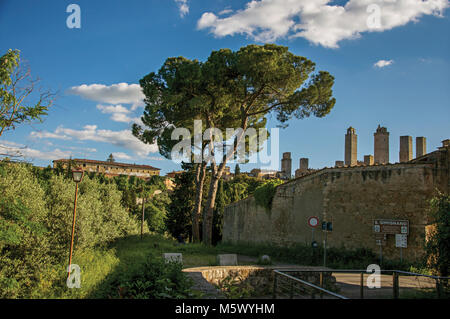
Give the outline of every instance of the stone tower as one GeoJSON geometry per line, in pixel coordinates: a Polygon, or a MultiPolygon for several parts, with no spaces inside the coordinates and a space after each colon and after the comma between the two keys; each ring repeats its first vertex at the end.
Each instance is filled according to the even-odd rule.
{"type": "Polygon", "coordinates": [[[371,155],[365,155],[364,158],[364,165],[373,165],[374,163],[374,157],[371,155]]]}
{"type": "Polygon", "coordinates": [[[307,158],[300,158],[299,167],[300,170],[306,170],[304,171],[308,170],[309,163],[309,159],[307,158]]]}
{"type": "Polygon", "coordinates": [[[386,128],[387,127],[381,127],[378,124],[378,128],[374,134],[374,160],[375,164],[385,164],[389,163],[389,133],[386,128]]]}
{"type": "Polygon", "coordinates": [[[285,176],[290,178],[291,176],[291,170],[292,166],[291,153],[289,152],[285,152],[284,154],[283,152],[283,157],[281,161],[281,170],[285,175],[285,176]]]}
{"type": "Polygon", "coordinates": [[[354,128],[350,126],[347,130],[347,134],[345,136],[345,165],[352,166],[356,166],[357,164],[357,136],[354,128]]]}
{"type": "Polygon", "coordinates": [[[416,137],[416,158],[424,155],[427,153],[426,150],[426,138],[424,137],[416,137]]]}
{"type": "Polygon", "coordinates": [[[412,160],[413,153],[412,150],[412,137],[410,136],[400,136],[400,145],[399,158],[399,162],[403,163],[412,160]]]}

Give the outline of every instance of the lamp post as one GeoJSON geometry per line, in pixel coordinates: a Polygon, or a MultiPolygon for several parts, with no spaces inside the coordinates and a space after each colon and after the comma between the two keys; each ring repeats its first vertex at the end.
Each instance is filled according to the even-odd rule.
{"type": "Polygon", "coordinates": [[[76,169],[72,170],[72,175],[73,179],[76,184],[75,193],[74,205],[73,220],[72,227],[71,244],[70,248],[69,261],[68,278],[70,277],[71,269],[72,255],[73,249],[74,233],[75,229],[76,213],[77,198],[78,184],[82,180],[83,176],[83,170],[79,169],[76,169]]]}

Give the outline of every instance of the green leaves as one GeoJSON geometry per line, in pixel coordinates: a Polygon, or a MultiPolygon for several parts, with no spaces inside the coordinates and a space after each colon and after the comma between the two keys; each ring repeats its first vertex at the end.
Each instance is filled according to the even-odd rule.
{"type": "Polygon", "coordinates": [[[257,205],[259,205],[263,207],[268,211],[270,211],[272,205],[272,201],[275,195],[277,186],[283,183],[283,181],[279,180],[271,180],[266,183],[256,188],[255,192],[254,193],[254,197],[257,205]]]}
{"type": "Polygon", "coordinates": [[[42,122],[42,117],[47,115],[47,109],[52,105],[54,95],[48,91],[41,90],[36,94],[32,95],[36,88],[37,80],[31,78],[30,71],[25,69],[20,63],[19,50],[10,50],[0,58],[0,137],[5,130],[13,130],[18,125],[25,122],[30,122],[36,120],[42,122]],[[29,101],[30,96],[37,97],[37,101],[33,102],[29,101]]]}
{"type": "Polygon", "coordinates": [[[448,194],[438,193],[430,202],[430,216],[433,224],[430,227],[429,237],[426,244],[426,249],[430,266],[441,276],[449,276],[450,272],[450,197],[448,194]]]}

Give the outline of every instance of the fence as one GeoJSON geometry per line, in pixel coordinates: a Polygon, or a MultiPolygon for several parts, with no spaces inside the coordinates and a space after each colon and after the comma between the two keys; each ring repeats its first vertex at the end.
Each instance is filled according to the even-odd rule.
{"type": "Polygon", "coordinates": [[[290,298],[314,298],[318,295],[322,298],[353,299],[357,298],[364,299],[365,297],[374,298],[389,298],[398,299],[400,296],[400,289],[405,292],[409,290],[412,293],[419,291],[427,291],[428,297],[432,296],[437,298],[448,297],[445,292],[448,287],[448,280],[450,277],[442,277],[415,273],[397,270],[380,270],[381,281],[384,286],[382,289],[368,289],[365,284],[366,278],[374,273],[369,273],[365,270],[312,270],[284,269],[282,270],[274,270],[273,294],[273,298],[288,296],[290,298]],[[312,273],[319,274],[318,278],[318,282],[313,283],[309,280],[300,279],[294,275],[300,273],[312,273]],[[339,287],[344,293],[338,295],[337,291],[339,287]],[[337,281],[330,284],[330,278],[337,281]],[[410,277],[414,277],[411,281],[410,277]]]}

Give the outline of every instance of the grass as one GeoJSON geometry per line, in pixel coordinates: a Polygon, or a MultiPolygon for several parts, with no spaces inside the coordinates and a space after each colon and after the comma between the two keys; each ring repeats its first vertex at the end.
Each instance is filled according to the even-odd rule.
{"type": "Polygon", "coordinates": [[[127,237],[116,241],[107,247],[100,247],[83,251],[77,251],[75,247],[73,263],[79,265],[81,269],[81,288],[76,288],[68,289],[66,285],[65,265],[60,265],[48,270],[49,273],[57,274],[60,285],[51,289],[46,289],[44,295],[36,296],[40,298],[93,298],[108,295],[109,283],[118,278],[126,278],[128,274],[136,272],[149,257],[157,259],[161,259],[163,253],[182,253],[183,257],[183,268],[197,267],[202,266],[212,266],[216,265],[216,255],[222,252],[214,247],[207,247],[201,244],[192,244],[180,245],[176,241],[160,235],[154,234],[146,234],[142,239],[138,236],[127,237]]]}
{"type": "MultiPolygon", "coordinates": [[[[322,265],[322,254],[320,248],[316,249],[302,245],[297,245],[290,247],[282,247],[266,245],[256,245],[240,244],[234,245],[222,243],[214,247],[208,247],[201,244],[179,244],[174,240],[157,234],[146,234],[142,239],[138,236],[133,236],[120,239],[108,246],[82,251],[75,250],[74,254],[73,263],[79,265],[81,269],[81,288],[68,289],[65,283],[65,264],[48,270],[49,274],[58,274],[61,285],[57,287],[42,289],[44,296],[36,296],[42,298],[104,298],[111,293],[112,283],[118,281],[127,282],[133,274],[138,273],[142,266],[149,258],[162,259],[162,253],[182,253],[183,259],[183,268],[207,266],[216,266],[216,255],[224,253],[237,253],[241,255],[254,256],[256,261],[245,263],[249,265],[259,264],[257,259],[266,254],[270,256],[272,263],[283,262],[307,266],[322,265]]],[[[377,256],[365,250],[348,250],[332,248],[328,251],[329,261],[327,267],[338,269],[365,269],[370,263],[377,263],[377,256]]],[[[399,269],[410,270],[411,265],[400,265],[393,263],[382,266],[399,269]]]]}

